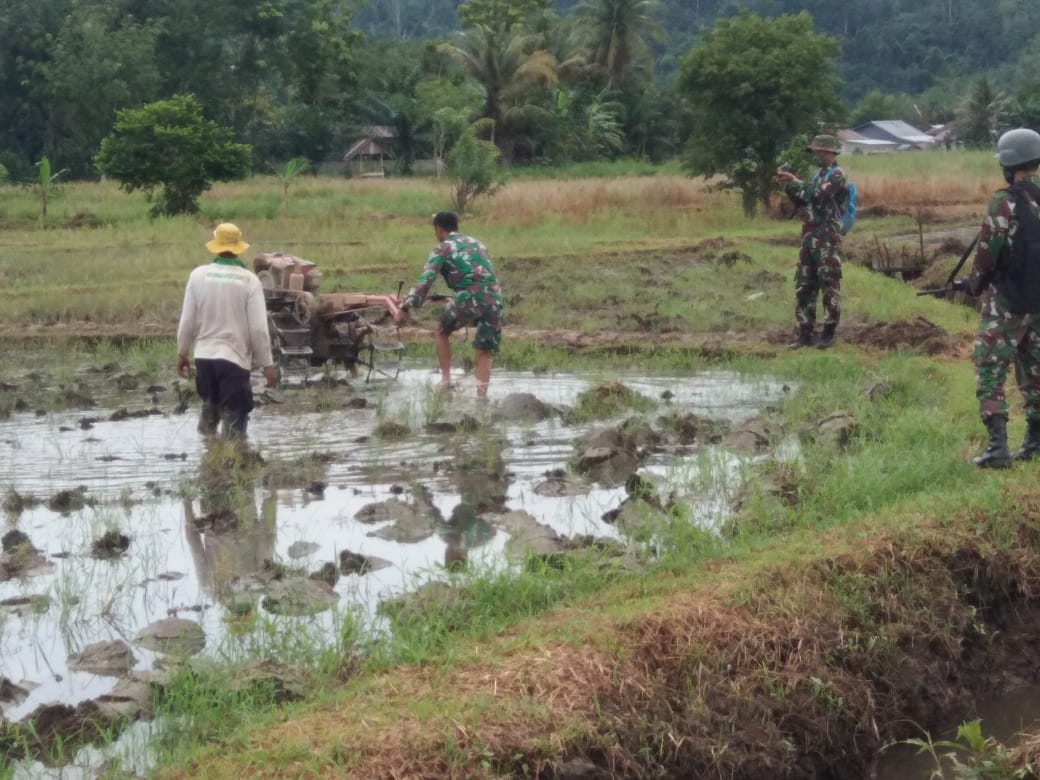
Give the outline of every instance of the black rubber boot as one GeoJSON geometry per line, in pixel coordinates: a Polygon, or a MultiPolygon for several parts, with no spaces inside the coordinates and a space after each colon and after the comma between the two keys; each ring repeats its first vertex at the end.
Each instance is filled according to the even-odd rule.
{"type": "Polygon", "coordinates": [[[836,327],[836,323],[829,323],[824,325],[821,336],[816,345],[818,349],[827,349],[834,345],[836,327]]]}
{"type": "Polygon", "coordinates": [[[243,441],[247,438],[248,418],[248,413],[236,412],[225,410],[222,415],[223,423],[223,435],[225,439],[243,441]]]}
{"type": "Polygon", "coordinates": [[[1040,455],[1040,421],[1027,420],[1027,431],[1021,448],[1012,455],[1014,461],[1027,461],[1037,459],[1040,455]]]}
{"type": "Polygon", "coordinates": [[[207,437],[216,435],[220,421],[220,411],[218,407],[204,402],[201,411],[197,429],[200,434],[207,437]]]}
{"type": "Polygon", "coordinates": [[[796,339],[787,345],[787,349],[798,349],[812,346],[814,342],[813,330],[813,326],[800,326],[798,335],[796,339]]]}
{"type": "Polygon", "coordinates": [[[992,415],[984,420],[989,433],[987,447],[983,454],[975,458],[973,462],[978,468],[1008,468],[1013,460],[1007,446],[1006,424],[1007,420],[1003,417],[996,415],[992,415]]]}

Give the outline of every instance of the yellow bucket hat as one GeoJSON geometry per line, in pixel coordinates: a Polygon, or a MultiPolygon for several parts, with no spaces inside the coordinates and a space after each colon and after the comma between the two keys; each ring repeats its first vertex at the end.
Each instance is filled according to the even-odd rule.
{"type": "Polygon", "coordinates": [[[206,247],[210,253],[217,255],[227,252],[239,255],[245,252],[250,245],[242,241],[241,230],[235,225],[231,223],[222,223],[215,228],[213,240],[206,243],[206,247]]]}

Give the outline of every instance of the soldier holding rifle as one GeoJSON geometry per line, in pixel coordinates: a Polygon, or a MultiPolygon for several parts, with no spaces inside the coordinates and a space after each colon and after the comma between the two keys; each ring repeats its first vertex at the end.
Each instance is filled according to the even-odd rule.
{"type": "Polygon", "coordinates": [[[795,278],[797,337],[788,347],[794,349],[813,345],[818,297],[822,291],[824,326],[816,346],[823,350],[832,346],[840,317],[841,243],[842,213],[849,200],[845,174],[835,161],[840,151],[840,141],[834,135],[816,135],[807,148],[821,169],[808,182],[800,181],[788,166],[783,166],[776,172],[776,180],[784,184],[784,190],[796,205],[806,207],[802,231],[802,238],[795,278]]]}
{"type": "Polygon", "coordinates": [[[987,448],[973,463],[981,468],[1006,468],[1015,460],[1031,460],[1040,456],[1040,180],[1036,174],[1040,163],[1040,134],[1030,129],[1016,129],[1001,135],[996,156],[1008,186],[994,193],[980,232],[971,276],[951,283],[950,288],[982,297],[980,320],[976,335],[973,357],[976,373],[980,416],[988,432],[987,448]],[[1008,405],[1003,391],[1007,372],[1012,362],[1025,407],[1028,428],[1021,448],[1012,455],[1007,446],[1008,405]]]}

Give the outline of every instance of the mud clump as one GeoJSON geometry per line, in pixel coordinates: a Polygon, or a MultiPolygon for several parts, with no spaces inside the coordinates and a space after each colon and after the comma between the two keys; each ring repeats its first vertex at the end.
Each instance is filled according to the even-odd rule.
{"type": "Polygon", "coordinates": [[[39,505],[40,500],[30,495],[22,495],[10,487],[6,492],[3,499],[2,506],[4,512],[15,516],[19,515],[25,510],[33,507],[39,505]]]}
{"type": "Polygon", "coordinates": [[[180,618],[166,618],[155,622],[144,628],[133,640],[136,644],[156,652],[178,655],[191,655],[200,651],[205,645],[205,635],[203,629],[198,623],[180,618]]]}
{"type": "MultiPolygon", "coordinates": [[[[15,577],[22,577],[42,574],[52,569],[53,565],[33,546],[28,536],[24,532],[13,529],[2,536],[2,553],[0,553],[0,583],[15,577]]],[[[29,597],[27,604],[32,605],[33,597],[29,597]]],[[[12,602],[8,601],[3,603],[12,606],[12,602]]],[[[19,601],[20,597],[14,601],[19,601]]]]}
{"type": "Polygon", "coordinates": [[[379,423],[374,430],[374,435],[380,439],[389,440],[397,440],[402,439],[409,435],[410,431],[410,427],[406,424],[395,420],[386,420],[379,423]]]}
{"type": "Polygon", "coordinates": [[[14,529],[4,534],[0,539],[0,544],[4,553],[15,554],[26,548],[32,548],[31,540],[26,533],[16,529],[14,529]]]}
{"type": "Polygon", "coordinates": [[[147,409],[143,409],[131,411],[124,407],[121,407],[113,412],[107,419],[112,422],[117,422],[132,419],[139,419],[144,417],[163,414],[160,410],[155,408],[147,409]]]}
{"type": "Polygon", "coordinates": [[[327,465],[336,460],[336,456],[330,453],[310,453],[290,461],[270,460],[265,467],[262,481],[266,487],[274,489],[281,488],[303,488],[316,495],[323,493],[327,483],[327,465]]]}
{"type": "Polygon", "coordinates": [[[885,350],[912,349],[927,355],[940,354],[949,350],[954,345],[946,331],[923,317],[919,317],[912,321],[900,320],[884,323],[853,324],[838,328],[839,337],[851,344],[863,345],[885,350]]]}
{"type": "Polygon", "coordinates": [[[324,562],[319,570],[308,575],[309,579],[320,580],[324,582],[331,587],[334,587],[339,577],[339,572],[334,562],[324,562]]]}
{"type": "Polygon", "coordinates": [[[691,412],[685,412],[661,416],[657,418],[656,423],[663,429],[674,432],[680,444],[689,445],[696,443],[718,443],[730,431],[731,425],[726,421],[703,417],[691,412]]]}
{"type": "Polygon", "coordinates": [[[630,419],[617,426],[591,430],[576,442],[577,453],[570,462],[576,472],[604,485],[622,484],[640,465],[651,451],[659,447],[663,437],[647,425],[636,419],[630,419]]]}
{"type": "Polygon", "coordinates": [[[47,502],[47,507],[52,511],[65,514],[81,510],[91,502],[86,495],[86,490],[83,486],[72,490],[65,490],[59,491],[50,497],[47,502]]]}
{"type": "MultiPolygon", "coordinates": [[[[8,706],[21,704],[27,698],[31,691],[30,686],[23,681],[22,685],[17,684],[5,677],[0,677],[0,705],[4,705],[8,706]]],[[[3,730],[3,720],[0,716],[0,734],[3,730]]]]}
{"type": "Polygon", "coordinates": [[[96,400],[85,393],[82,389],[75,385],[70,385],[62,388],[61,399],[66,408],[83,410],[93,408],[98,405],[96,400]]]}
{"type": "Polygon", "coordinates": [[[111,559],[121,557],[129,547],[131,540],[129,536],[115,529],[108,531],[104,534],[93,541],[91,547],[92,556],[99,559],[111,559]]]}
{"type": "MultiPolygon", "coordinates": [[[[890,322],[842,323],[837,329],[837,342],[870,347],[882,350],[910,350],[927,355],[935,355],[950,352],[957,344],[944,329],[921,316],[912,321],[898,320],[890,322]]],[[[783,344],[790,340],[793,331],[787,329],[768,334],[767,338],[772,344],[783,344]]]]}
{"type": "Polygon", "coordinates": [[[354,574],[363,575],[392,565],[389,561],[371,556],[367,556],[347,550],[342,550],[339,555],[339,562],[340,572],[344,575],[354,574]]]}
{"type": "MultiPolygon", "coordinates": [[[[331,608],[339,602],[339,596],[326,580],[321,578],[297,577],[290,577],[271,582],[265,591],[264,608],[272,614],[289,615],[312,615],[331,608]]],[[[333,577],[337,573],[333,565],[333,577]]]]}
{"type": "Polygon", "coordinates": [[[655,406],[655,402],[619,382],[612,381],[603,383],[581,393],[578,397],[574,407],[567,416],[567,422],[578,422],[594,419],[602,419],[616,416],[628,410],[647,411],[655,406]]]}
{"type": "Polygon", "coordinates": [[[552,416],[554,412],[553,408],[530,393],[521,392],[508,394],[498,404],[495,411],[495,418],[508,421],[539,421],[547,419],[552,416]]]}
{"type": "Polygon", "coordinates": [[[121,640],[97,642],[86,646],[80,651],[69,656],[67,663],[70,670],[86,672],[98,675],[117,677],[128,673],[132,668],[136,660],[129,645],[121,640]]]}

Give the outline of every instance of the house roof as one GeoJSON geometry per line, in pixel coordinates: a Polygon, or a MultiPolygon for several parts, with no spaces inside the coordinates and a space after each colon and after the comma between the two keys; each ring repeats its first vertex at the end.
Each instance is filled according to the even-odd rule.
{"type": "Polygon", "coordinates": [[[854,131],[846,129],[837,131],[837,136],[842,143],[853,146],[877,147],[896,146],[897,142],[884,139],[870,138],[854,131]]]}
{"type": "Polygon", "coordinates": [[[930,136],[934,138],[938,141],[941,141],[953,135],[953,127],[948,124],[941,124],[937,125],[933,125],[925,132],[930,136]]]}
{"type": "Polygon", "coordinates": [[[855,132],[865,137],[914,145],[934,145],[935,139],[902,120],[874,120],[852,128],[855,132]]]}
{"type": "Polygon", "coordinates": [[[386,151],[382,145],[377,141],[371,138],[363,138],[353,144],[343,157],[343,162],[349,162],[358,157],[381,156],[385,155],[386,151]]]}
{"type": "Polygon", "coordinates": [[[379,125],[374,125],[366,128],[365,133],[369,138],[388,139],[396,139],[398,136],[396,129],[391,126],[379,125]]]}

